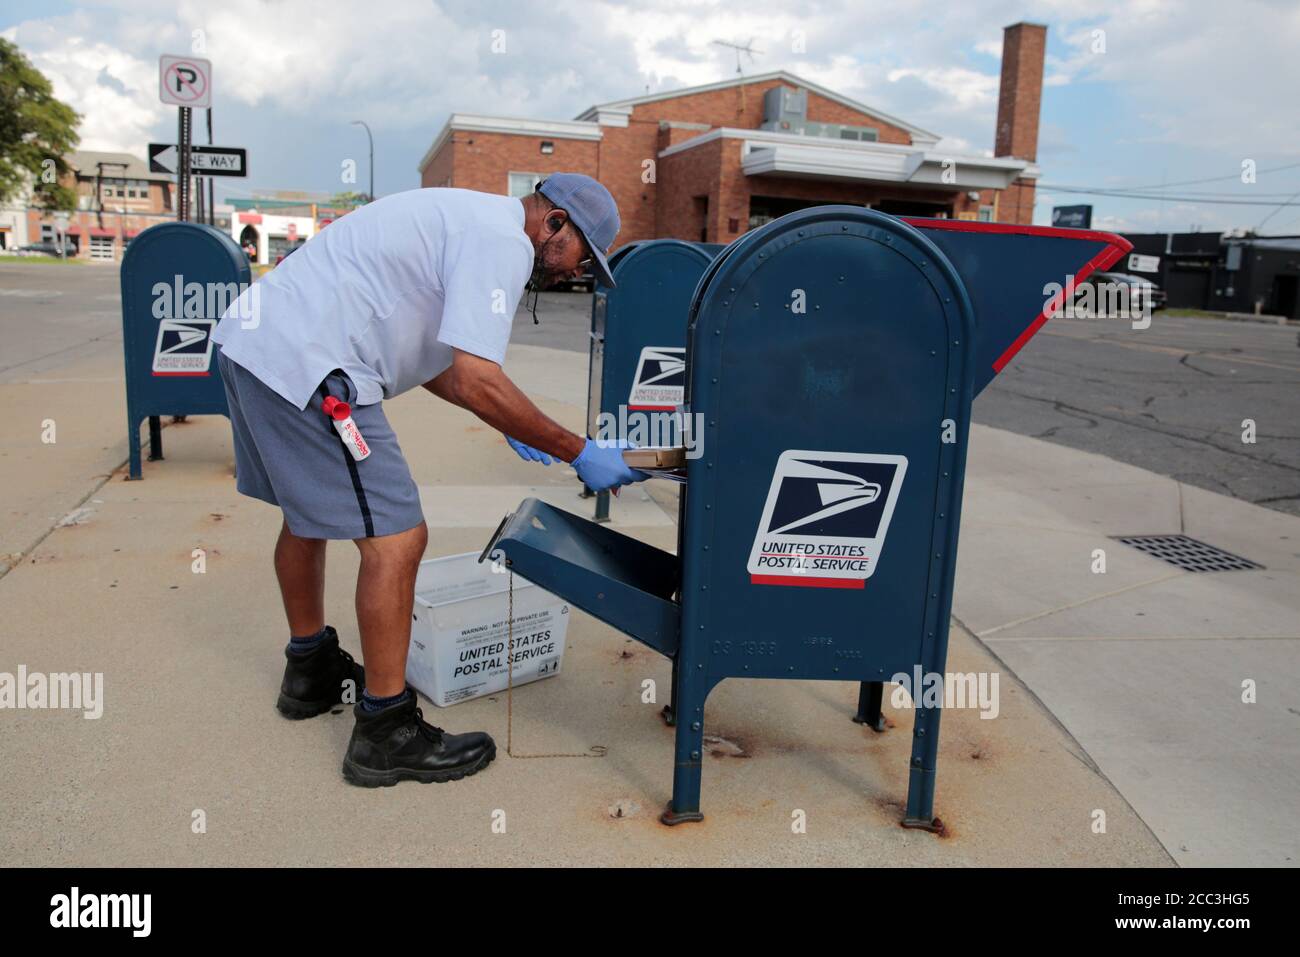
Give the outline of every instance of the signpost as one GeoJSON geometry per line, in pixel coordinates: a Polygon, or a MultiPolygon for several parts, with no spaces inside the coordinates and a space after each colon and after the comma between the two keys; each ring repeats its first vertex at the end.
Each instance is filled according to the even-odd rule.
{"type": "Polygon", "coordinates": [[[192,134],[192,107],[209,108],[211,104],[212,72],[210,61],[199,58],[162,55],[159,62],[160,99],[165,104],[178,106],[178,153],[179,159],[176,171],[178,179],[177,212],[178,221],[188,221],[190,217],[190,165],[192,134]]]}
{"type": "Polygon", "coordinates": [[[59,245],[60,259],[66,261],[66,236],[69,223],[69,214],[65,211],[55,212],[54,219],[56,226],[59,245]]]}
{"type": "MultiPolygon", "coordinates": [[[[208,176],[247,177],[247,149],[234,147],[190,145],[190,166],[193,173],[208,176]]],[[[176,144],[149,143],[148,148],[149,165],[151,172],[177,173],[181,161],[179,149],[176,144]]]]}
{"type": "MultiPolygon", "coordinates": [[[[177,222],[189,222],[191,201],[192,109],[200,108],[209,110],[209,131],[211,122],[212,64],[206,59],[189,56],[161,55],[159,61],[159,90],[161,103],[178,106],[178,142],[175,148],[175,169],[165,169],[177,175],[177,222]]],[[[161,423],[159,414],[149,414],[150,459],[161,458],[161,423]]],[[[133,440],[132,477],[139,477],[138,451],[133,440]]],[[[247,167],[243,156],[238,164],[241,170],[247,167]]],[[[124,256],[123,281],[125,287],[127,275],[124,256]]],[[[151,170],[155,166],[151,149],[151,170]]],[[[131,390],[128,383],[128,407],[131,390]]],[[[124,301],[124,321],[127,314],[124,301]]],[[[240,172],[226,175],[245,175],[240,172]]]]}

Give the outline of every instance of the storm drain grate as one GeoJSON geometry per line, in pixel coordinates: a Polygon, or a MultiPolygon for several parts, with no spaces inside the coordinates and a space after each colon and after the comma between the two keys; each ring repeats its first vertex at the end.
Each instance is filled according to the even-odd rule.
{"type": "Polygon", "coordinates": [[[1213,546],[1180,534],[1115,537],[1121,542],[1178,567],[1193,572],[1208,572],[1259,569],[1263,566],[1213,546]]]}

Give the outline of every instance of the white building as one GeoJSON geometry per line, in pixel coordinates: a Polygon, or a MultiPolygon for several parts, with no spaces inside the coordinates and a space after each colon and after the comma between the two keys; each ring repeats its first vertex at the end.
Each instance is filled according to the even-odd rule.
{"type": "Polygon", "coordinates": [[[219,217],[225,211],[229,216],[229,235],[244,249],[252,242],[258,253],[251,259],[255,264],[274,265],[277,257],[293,242],[299,239],[310,239],[315,233],[315,218],[309,213],[302,215],[290,214],[286,211],[269,212],[253,208],[238,211],[232,206],[219,204],[216,210],[219,217]]]}
{"type": "Polygon", "coordinates": [[[0,251],[12,250],[33,241],[29,238],[27,209],[30,203],[30,185],[26,185],[5,201],[0,202],[0,251]]]}

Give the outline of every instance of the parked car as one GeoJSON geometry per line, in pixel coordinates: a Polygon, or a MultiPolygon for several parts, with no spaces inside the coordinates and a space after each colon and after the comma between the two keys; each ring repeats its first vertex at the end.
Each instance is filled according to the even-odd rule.
{"type": "MultiPolygon", "coordinates": [[[[33,256],[46,255],[54,257],[60,257],[59,243],[52,241],[32,243],[15,248],[12,253],[21,256],[33,256]]],[[[76,256],[76,247],[69,241],[64,241],[64,249],[66,256],[71,257],[76,256]]]]}
{"type": "MultiPolygon", "coordinates": [[[[1094,272],[1081,285],[1088,284],[1099,290],[1106,286],[1126,286],[1127,306],[1130,310],[1139,311],[1143,309],[1149,304],[1152,312],[1166,307],[1167,293],[1155,283],[1148,279],[1130,274],[1117,272],[1094,272]]],[[[1098,303],[1106,303],[1111,301],[1106,295],[1101,295],[1098,299],[1098,303]]],[[[1076,291],[1076,300],[1079,295],[1076,291]]]]}
{"type": "Polygon", "coordinates": [[[276,258],[275,263],[276,267],[290,255],[306,243],[307,239],[298,239],[290,243],[276,258]]]}

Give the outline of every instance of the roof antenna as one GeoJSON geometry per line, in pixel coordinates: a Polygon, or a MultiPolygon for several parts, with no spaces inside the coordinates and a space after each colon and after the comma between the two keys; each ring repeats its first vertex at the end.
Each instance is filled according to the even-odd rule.
{"type": "Polygon", "coordinates": [[[754,54],[762,54],[763,52],[752,48],[753,38],[751,37],[745,44],[741,44],[720,40],[712,40],[713,44],[719,45],[735,50],[737,66],[736,70],[737,74],[742,74],[741,57],[742,52],[748,55],[752,62],[754,54]]]}
{"type": "MultiPolygon", "coordinates": [[[[724,46],[735,51],[737,64],[736,71],[738,75],[744,77],[741,65],[741,54],[746,53],[752,62],[755,54],[761,55],[763,51],[752,48],[753,36],[745,44],[741,44],[720,40],[712,40],[713,44],[724,46]]],[[[743,82],[740,84],[741,102],[739,111],[742,115],[745,111],[745,86],[743,82]]]]}

